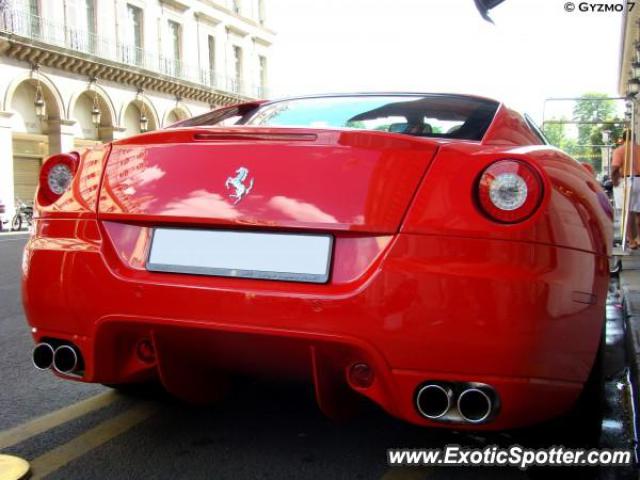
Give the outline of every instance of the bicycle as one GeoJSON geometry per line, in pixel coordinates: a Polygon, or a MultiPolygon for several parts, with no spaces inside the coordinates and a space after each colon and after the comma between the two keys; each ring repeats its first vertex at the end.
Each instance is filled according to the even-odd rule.
{"type": "Polygon", "coordinates": [[[11,231],[17,231],[21,230],[24,222],[26,222],[29,227],[32,225],[33,217],[33,206],[28,205],[16,197],[16,211],[11,223],[11,231]]]}

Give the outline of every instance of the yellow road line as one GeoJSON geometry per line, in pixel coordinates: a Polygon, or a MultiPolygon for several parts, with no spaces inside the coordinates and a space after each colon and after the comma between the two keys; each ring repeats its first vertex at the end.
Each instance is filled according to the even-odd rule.
{"type": "Polygon", "coordinates": [[[159,408],[157,404],[145,402],[133,406],[117,416],[103,422],[76,437],[70,441],[53,449],[31,461],[32,480],[40,479],[54,472],[69,463],[127,431],[155,414],[159,408]]]}
{"type": "Polygon", "coordinates": [[[381,478],[381,480],[423,480],[428,477],[429,473],[429,469],[425,467],[391,467],[381,478]]]}
{"type": "Polygon", "coordinates": [[[122,396],[113,391],[107,391],[45,415],[0,433],[0,450],[17,444],[67,422],[108,406],[122,396]]]}

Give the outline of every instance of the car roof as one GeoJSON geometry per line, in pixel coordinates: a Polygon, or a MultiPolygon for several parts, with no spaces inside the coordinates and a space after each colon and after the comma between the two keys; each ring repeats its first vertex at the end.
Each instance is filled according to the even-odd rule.
{"type": "Polygon", "coordinates": [[[501,102],[492,98],[479,95],[471,94],[436,92],[384,91],[373,91],[369,92],[343,92],[327,93],[309,94],[290,96],[280,97],[272,99],[266,101],[265,104],[274,103],[281,101],[303,99],[324,98],[347,97],[355,97],[359,96],[363,97],[376,96],[396,96],[400,97],[413,96],[420,96],[424,97],[428,96],[439,97],[468,98],[487,101],[501,104],[501,102]]]}

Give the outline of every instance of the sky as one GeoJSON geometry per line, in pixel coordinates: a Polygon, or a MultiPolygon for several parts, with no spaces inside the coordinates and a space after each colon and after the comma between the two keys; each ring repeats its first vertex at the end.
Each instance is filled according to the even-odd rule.
{"type": "Polygon", "coordinates": [[[483,20],[471,0],[269,0],[268,23],[277,33],[269,69],[269,80],[275,96],[352,91],[407,91],[468,93],[492,97],[532,116],[541,123],[544,100],[549,97],[571,97],[594,91],[617,97],[622,13],[565,11],[565,0],[507,0],[492,11],[493,25],[483,20]]]}

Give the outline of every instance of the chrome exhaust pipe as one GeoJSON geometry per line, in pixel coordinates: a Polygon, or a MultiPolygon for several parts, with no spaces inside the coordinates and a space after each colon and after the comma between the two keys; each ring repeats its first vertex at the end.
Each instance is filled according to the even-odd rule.
{"type": "Polygon", "coordinates": [[[491,394],[486,392],[483,388],[472,387],[467,389],[460,393],[457,402],[457,409],[462,418],[468,422],[476,424],[481,423],[488,419],[493,412],[494,404],[491,394]]]}
{"type": "Polygon", "coordinates": [[[79,358],[75,348],[69,345],[61,345],[55,349],[53,357],[53,366],[56,371],[63,374],[73,373],[79,367],[79,358]]]}
{"type": "Polygon", "coordinates": [[[438,384],[427,384],[420,388],[416,397],[416,406],[420,414],[426,418],[434,420],[443,417],[450,410],[453,394],[450,388],[442,386],[438,384]]]}
{"type": "Polygon", "coordinates": [[[33,350],[32,355],[32,362],[36,369],[41,370],[46,370],[52,367],[54,356],[54,350],[52,346],[45,342],[43,342],[36,345],[33,350]]]}

